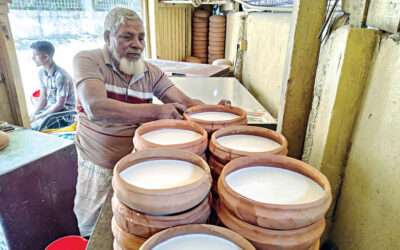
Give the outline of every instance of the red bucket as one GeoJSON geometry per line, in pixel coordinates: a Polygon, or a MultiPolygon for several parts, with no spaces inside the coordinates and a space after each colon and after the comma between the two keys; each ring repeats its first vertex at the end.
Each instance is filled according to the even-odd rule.
{"type": "Polygon", "coordinates": [[[37,91],[34,91],[30,97],[31,101],[34,106],[36,106],[37,103],[39,99],[40,95],[40,90],[35,90],[37,91]]]}
{"type": "Polygon", "coordinates": [[[51,245],[47,246],[45,250],[85,250],[88,243],[88,240],[82,237],[78,236],[67,236],[62,238],[58,239],[50,244],[51,245]]]}

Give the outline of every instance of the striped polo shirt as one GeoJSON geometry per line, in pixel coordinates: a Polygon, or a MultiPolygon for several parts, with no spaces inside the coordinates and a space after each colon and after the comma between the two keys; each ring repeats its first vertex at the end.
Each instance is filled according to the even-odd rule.
{"type": "MultiPolygon", "coordinates": [[[[104,83],[108,98],[132,104],[148,103],[152,102],[153,95],[160,99],[171,89],[174,85],[162,71],[156,66],[145,62],[145,72],[133,76],[129,83],[125,81],[116,68],[111,59],[111,56],[106,46],[102,49],[79,52],[75,57],[73,62],[74,72],[74,82],[77,87],[86,80],[98,80],[104,83]]],[[[83,159],[88,160],[102,167],[109,168],[113,168],[116,162],[133,150],[133,137],[137,124],[128,125],[108,124],[90,121],[85,113],[78,96],[77,100],[78,118],[78,126],[75,139],[77,149],[83,159]]]]}

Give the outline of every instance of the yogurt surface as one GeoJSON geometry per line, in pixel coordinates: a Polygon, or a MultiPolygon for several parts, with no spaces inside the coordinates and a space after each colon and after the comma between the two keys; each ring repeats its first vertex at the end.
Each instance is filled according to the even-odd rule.
{"type": "Polygon", "coordinates": [[[229,186],[235,191],[241,195],[253,200],[264,203],[277,204],[301,204],[311,202],[321,198],[324,194],[324,189],[315,182],[309,178],[295,172],[284,169],[274,167],[256,166],[245,168],[236,171],[226,176],[226,180],[229,186]]]}
{"type": "Polygon", "coordinates": [[[243,249],[236,244],[226,239],[212,235],[204,234],[186,234],[188,235],[176,236],[171,238],[155,246],[152,250],[189,250],[187,249],[194,250],[236,250],[243,249]]]}
{"type": "Polygon", "coordinates": [[[180,129],[161,129],[159,130],[153,131],[142,135],[143,138],[148,141],[156,144],[163,145],[182,144],[195,141],[201,138],[201,134],[197,133],[198,132],[188,130],[180,129]]]}
{"type": "Polygon", "coordinates": [[[232,149],[237,150],[248,152],[264,152],[273,150],[280,147],[282,145],[277,142],[273,140],[264,137],[244,134],[240,134],[234,135],[223,136],[216,139],[222,146],[232,149]]]}
{"type": "Polygon", "coordinates": [[[240,116],[231,113],[223,112],[199,112],[201,113],[191,114],[190,117],[197,119],[209,121],[225,121],[234,119],[240,116]]]}

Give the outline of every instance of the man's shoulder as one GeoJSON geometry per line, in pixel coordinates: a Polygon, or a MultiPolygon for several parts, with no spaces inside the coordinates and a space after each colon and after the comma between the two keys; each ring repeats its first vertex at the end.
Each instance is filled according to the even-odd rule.
{"type": "Polygon", "coordinates": [[[78,60],[82,58],[90,58],[97,61],[104,61],[103,54],[103,50],[101,49],[95,49],[93,50],[84,50],[79,52],[75,55],[74,60],[78,60]]]}
{"type": "Polygon", "coordinates": [[[162,71],[158,66],[151,63],[147,61],[144,61],[144,63],[148,70],[148,73],[162,72],[162,71]]]}
{"type": "Polygon", "coordinates": [[[71,79],[71,77],[69,73],[63,68],[58,65],[56,66],[55,77],[58,78],[66,78],[71,79]]]}

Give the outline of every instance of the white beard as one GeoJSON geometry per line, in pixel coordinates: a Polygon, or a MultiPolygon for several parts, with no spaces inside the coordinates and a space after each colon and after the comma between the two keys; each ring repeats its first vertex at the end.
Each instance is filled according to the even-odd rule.
{"type": "Polygon", "coordinates": [[[134,75],[139,74],[145,71],[144,57],[142,52],[140,58],[134,61],[128,60],[128,59],[124,57],[120,57],[117,52],[115,48],[112,51],[113,56],[115,59],[119,64],[119,70],[125,74],[130,75],[134,75]]]}

